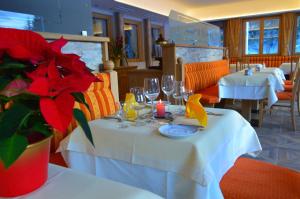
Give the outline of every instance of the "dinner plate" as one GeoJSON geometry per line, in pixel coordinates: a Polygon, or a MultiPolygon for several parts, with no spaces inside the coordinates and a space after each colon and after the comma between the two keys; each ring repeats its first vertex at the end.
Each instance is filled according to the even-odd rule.
{"type": "Polygon", "coordinates": [[[188,137],[194,135],[198,131],[198,127],[196,126],[190,125],[172,124],[166,124],[168,125],[164,125],[159,128],[159,131],[161,135],[171,138],[175,138],[175,139],[188,137]]]}

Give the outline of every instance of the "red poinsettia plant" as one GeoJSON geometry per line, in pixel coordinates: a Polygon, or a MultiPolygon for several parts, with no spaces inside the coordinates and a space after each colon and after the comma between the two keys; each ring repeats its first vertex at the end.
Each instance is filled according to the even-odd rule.
{"type": "Polygon", "coordinates": [[[30,144],[34,141],[36,137],[47,137],[52,135],[53,128],[64,134],[74,117],[83,129],[88,139],[93,143],[91,133],[88,125],[83,113],[78,109],[74,109],[75,100],[88,106],[85,101],[82,93],[89,87],[91,83],[98,80],[88,69],[76,54],[63,54],[60,49],[68,42],[63,38],[49,43],[40,35],[31,31],[2,28],[0,28],[0,159],[6,168],[13,164],[26,148],[30,144]]]}

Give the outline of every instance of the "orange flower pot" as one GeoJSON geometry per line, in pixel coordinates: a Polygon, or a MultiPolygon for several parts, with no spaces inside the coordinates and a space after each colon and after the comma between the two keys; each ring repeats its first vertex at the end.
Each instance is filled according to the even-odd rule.
{"type": "Polygon", "coordinates": [[[50,149],[50,145],[51,137],[45,139],[33,144],[27,146],[26,150],[23,153],[12,166],[7,169],[5,169],[3,164],[0,160],[0,197],[13,197],[22,195],[33,191],[42,186],[46,182],[48,175],[48,166],[50,149]]]}

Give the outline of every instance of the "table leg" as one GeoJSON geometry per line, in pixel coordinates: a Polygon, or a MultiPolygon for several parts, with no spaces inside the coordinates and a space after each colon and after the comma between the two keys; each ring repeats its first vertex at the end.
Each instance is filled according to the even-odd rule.
{"type": "Polygon", "coordinates": [[[241,111],[242,115],[246,120],[251,121],[251,116],[252,104],[252,100],[242,100],[242,109],[241,111]]]}

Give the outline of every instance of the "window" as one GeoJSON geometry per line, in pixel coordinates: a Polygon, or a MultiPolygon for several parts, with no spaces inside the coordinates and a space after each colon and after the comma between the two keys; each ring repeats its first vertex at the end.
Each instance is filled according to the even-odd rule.
{"type": "Polygon", "coordinates": [[[139,61],[142,56],[141,39],[141,24],[142,23],[129,20],[125,20],[124,27],[124,32],[125,48],[125,52],[126,56],[129,61],[139,61]]]}
{"type": "Polygon", "coordinates": [[[164,36],[163,31],[163,27],[161,26],[152,25],[151,31],[152,45],[152,56],[153,58],[157,58],[162,57],[162,50],[160,46],[161,45],[157,45],[156,42],[158,39],[161,33],[163,37],[164,36]]]}
{"type": "Polygon", "coordinates": [[[255,20],[247,21],[246,20],[245,27],[245,54],[248,55],[269,54],[277,54],[279,50],[279,19],[277,18],[267,19],[269,18],[264,18],[255,20]]]}
{"type": "Polygon", "coordinates": [[[298,16],[297,19],[296,34],[296,40],[295,51],[296,53],[300,53],[300,16],[298,16]]]}
{"type": "Polygon", "coordinates": [[[93,30],[94,36],[105,37],[111,37],[111,17],[106,15],[98,14],[94,13],[96,14],[93,14],[93,30]]]}

